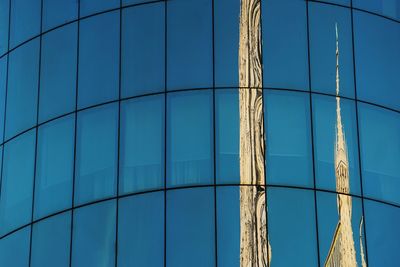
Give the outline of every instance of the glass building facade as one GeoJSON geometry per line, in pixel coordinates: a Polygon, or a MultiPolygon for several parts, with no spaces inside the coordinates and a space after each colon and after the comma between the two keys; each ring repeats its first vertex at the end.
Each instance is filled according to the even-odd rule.
{"type": "Polygon", "coordinates": [[[94,267],[128,266],[143,267],[269,267],[290,266],[397,267],[400,263],[396,255],[400,246],[400,0],[155,0],[0,0],[0,154],[1,172],[0,195],[0,266],[23,267],[71,266],[94,267]]]}

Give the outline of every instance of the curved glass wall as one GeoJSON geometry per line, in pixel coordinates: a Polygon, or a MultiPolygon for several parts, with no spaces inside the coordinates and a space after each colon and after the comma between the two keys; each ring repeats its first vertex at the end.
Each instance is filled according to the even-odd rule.
{"type": "Polygon", "coordinates": [[[397,252],[400,248],[400,97],[398,72],[400,65],[400,0],[336,0],[316,1],[286,0],[174,0],[163,1],[131,0],[96,1],[88,0],[0,0],[0,266],[48,266],[229,267],[330,266],[363,267],[398,266],[397,252]]]}

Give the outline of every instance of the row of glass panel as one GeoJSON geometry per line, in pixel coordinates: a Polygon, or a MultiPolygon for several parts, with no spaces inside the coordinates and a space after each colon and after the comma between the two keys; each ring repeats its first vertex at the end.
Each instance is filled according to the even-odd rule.
{"type": "MultiPolygon", "coordinates": [[[[38,129],[37,143],[36,174],[34,179],[36,129],[31,130],[5,144],[4,153],[0,208],[0,234],[4,234],[31,221],[33,184],[35,179],[34,220],[72,206],[73,177],[75,177],[74,206],[116,195],[118,185],[120,195],[163,188],[165,180],[167,188],[196,185],[214,185],[214,141],[216,184],[240,184],[240,122],[238,89],[215,90],[215,115],[213,115],[213,90],[202,90],[168,93],[166,100],[164,94],[135,98],[121,102],[120,129],[118,119],[118,102],[104,105],[78,112],[76,126],[76,154],[74,158],[75,114],[69,115],[42,125],[38,129]],[[119,165],[119,186],[116,180],[119,165]]],[[[312,95],[313,129],[311,128],[310,97],[308,93],[273,90],[264,90],[267,184],[295,186],[313,188],[313,153],[315,164],[316,188],[336,191],[336,185],[334,149],[336,137],[336,99],[330,96],[312,95]]],[[[360,146],[364,196],[392,202],[400,203],[398,191],[400,176],[400,114],[370,105],[358,103],[360,135],[360,146]]],[[[342,121],[348,149],[350,194],[361,195],[357,133],[356,107],[354,101],[341,99],[342,121]]]]}
{"type": "MultiPolygon", "coordinates": [[[[43,35],[42,42],[37,38],[9,53],[7,108],[5,136],[6,140],[35,125],[37,119],[42,122],[74,110],[76,105],[79,109],[117,99],[119,95],[119,80],[121,76],[121,98],[168,90],[196,88],[209,88],[213,86],[213,47],[211,9],[211,0],[174,0],[168,2],[167,26],[169,35],[165,39],[165,3],[156,3],[137,6],[122,10],[122,36],[121,75],[119,69],[120,25],[120,11],[114,11],[85,19],[79,22],[79,44],[77,22],[67,25],[43,35]],[[39,96],[39,112],[36,116],[38,92],[39,96]],[[76,56],[79,45],[79,58],[76,56]],[[79,93],[76,98],[76,85],[79,93]],[[38,89],[40,73],[40,91],[38,89]]],[[[310,84],[312,91],[336,95],[336,58],[335,23],[339,29],[340,69],[340,94],[354,99],[354,69],[356,70],[357,98],[363,100],[400,110],[400,81],[397,74],[400,62],[400,47],[399,23],[359,11],[354,12],[355,55],[353,55],[352,24],[350,9],[331,5],[309,2],[311,83],[309,83],[308,64],[306,1],[281,0],[265,2],[263,22],[264,87],[309,90],[310,84]]],[[[217,0],[215,4],[215,87],[238,87],[239,1],[235,4],[227,0],[217,0]]],[[[4,107],[7,76],[7,56],[0,59],[0,109],[4,107]]],[[[96,3],[102,1],[83,1],[89,3],[96,3]]],[[[0,127],[0,138],[4,133],[0,127]]],[[[36,0],[24,6],[32,5],[36,0]]]]}
{"type": "MultiPolygon", "coordinates": [[[[127,197],[119,200],[119,211],[117,216],[115,200],[98,203],[74,210],[72,222],[70,211],[46,219],[34,224],[32,230],[31,266],[69,266],[72,227],[72,266],[115,266],[115,249],[118,248],[118,266],[144,266],[149,267],[164,266],[165,259],[167,266],[197,266],[201,267],[214,266],[240,266],[241,214],[240,192],[239,187],[229,187],[216,188],[216,203],[214,203],[214,188],[186,189],[167,191],[164,204],[164,192],[149,193],[127,197]],[[164,259],[164,243],[166,235],[166,256],[164,259]],[[116,241],[116,223],[118,223],[118,238],[116,241]]],[[[278,188],[269,188],[267,192],[268,218],[268,239],[271,249],[271,266],[318,266],[318,258],[322,266],[329,255],[330,248],[335,238],[335,231],[339,222],[336,194],[317,192],[315,203],[313,191],[278,188]]],[[[352,246],[359,264],[368,257],[369,266],[397,266],[397,253],[400,248],[400,231],[397,223],[400,219],[400,209],[371,201],[365,201],[365,219],[362,214],[362,204],[360,199],[353,197],[350,203],[352,211],[349,232],[341,232],[354,241],[352,246]],[[366,227],[366,236],[364,232],[364,222],[366,227]]],[[[28,267],[30,235],[31,227],[28,226],[0,240],[0,266],[28,267]]]]}

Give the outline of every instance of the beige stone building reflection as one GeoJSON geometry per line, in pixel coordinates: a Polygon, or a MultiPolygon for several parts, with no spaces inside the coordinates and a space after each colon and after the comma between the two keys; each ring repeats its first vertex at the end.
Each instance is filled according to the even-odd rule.
{"type": "MultiPolygon", "coordinates": [[[[348,195],[350,191],[349,163],[347,146],[341,115],[341,107],[339,93],[340,88],[339,71],[339,48],[338,29],[336,24],[335,28],[336,32],[336,137],[334,153],[336,184],[336,191],[343,194],[337,194],[337,206],[339,219],[327,257],[324,266],[329,267],[336,267],[340,266],[347,267],[357,267],[355,244],[353,235],[352,220],[352,197],[348,195]]],[[[366,267],[364,256],[362,236],[362,220],[361,218],[360,227],[360,252],[362,260],[362,266],[366,267]]]]}
{"type": "Polygon", "coordinates": [[[239,89],[240,135],[240,184],[255,185],[257,186],[244,186],[240,187],[240,267],[264,267],[268,266],[271,258],[271,249],[267,240],[267,223],[266,206],[265,183],[265,169],[264,165],[265,159],[263,111],[262,76],[261,51],[261,27],[260,0],[242,0],[240,14],[239,69],[239,86],[243,89],[239,89]]]}

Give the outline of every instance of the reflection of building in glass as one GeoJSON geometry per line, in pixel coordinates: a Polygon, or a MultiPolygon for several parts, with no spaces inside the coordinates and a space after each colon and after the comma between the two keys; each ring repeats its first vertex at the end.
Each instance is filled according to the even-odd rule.
{"type": "Polygon", "coordinates": [[[270,258],[270,247],[267,240],[266,206],[265,185],[265,172],[264,165],[265,155],[263,121],[262,67],[261,60],[260,0],[241,0],[240,25],[239,58],[239,86],[246,89],[239,89],[240,135],[240,184],[255,185],[259,186],[242,186],[240,189],[240,266],[244,267],[253,266],[268,266],[270,258]]]}

